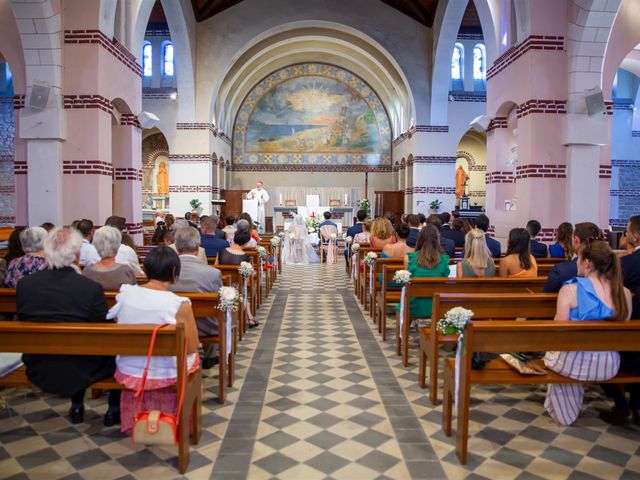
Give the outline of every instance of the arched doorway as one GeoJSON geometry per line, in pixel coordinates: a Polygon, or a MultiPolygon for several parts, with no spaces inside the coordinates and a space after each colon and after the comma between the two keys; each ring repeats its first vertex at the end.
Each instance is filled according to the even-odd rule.
{"type": "MultiPolygon", "coordinates": [[[[487,139],[485,133],[481,133],[471,129],[465,133],[461,139],[457,149],[456,160],[456,179],[465,179],[466,181],[463,187],[463,193],[468,197],[469,203],[469,207],[484,209],[486,204],[487,139]],[[460,168],[465,175],[457,175],[460,168]]],[[[460,198],[457,198],[456,203],[460,207],[460,198]]]]}

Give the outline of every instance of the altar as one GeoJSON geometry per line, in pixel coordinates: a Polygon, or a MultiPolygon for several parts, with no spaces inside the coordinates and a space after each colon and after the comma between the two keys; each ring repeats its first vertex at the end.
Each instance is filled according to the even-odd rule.
{"type": "Polygon", "coordinates": [[[273,206],[274,216],[274,226],[286,228],[292,220],[294,216],[299,213],[306,219],[313,214],[320,220],[320,222],[324,220],[323,213],[328,210],[332,213],[331,220],[339,226],[338,230],[341,231],[343,226],[348,228],[353,225],[354,209],[348,206],[340,207],[319,206],[316,208],[310,208],[306,206],[273,206]]]}

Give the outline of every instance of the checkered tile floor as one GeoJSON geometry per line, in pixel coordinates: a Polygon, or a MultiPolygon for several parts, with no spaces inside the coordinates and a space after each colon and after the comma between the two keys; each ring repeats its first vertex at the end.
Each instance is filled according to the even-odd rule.
{"type": "MultiPolygon", "coordinates": [[[[192,454],[187,478],[200,479],[332,479],[485,478],[496,479],[625,479],[640,478],[640,426],[610,427],[598,419],[595,406],[607,406],[597,387],[588,389],[586,409],[574,427],[557,427],[543,410],[544,390],[536,387],[486,387],[473,389],[468,466],[460,466],[455,456],[454,439],[443,436],[440,426],[440,406],[433,407],[417,384],[417,340],[413,338],[411,367],[405,369],[393,349],[393,336],[383,345],[367,314],[357,305],[342,266],[288,266],[258,316],[262,326],[252,330],[238,348],[236,383],[223,407],[215,399],[217,378],[205,379],[205,400],[203,406],[203,438],[192,454]]],[[[0,391],[7,407],[0,406],[0,478],[59,479],[93,478],[118,479],[178,478],[176,449],[137,447],[116,428],[102,427],[105,399],[88,400],[85,424],[72,426],[67,419],[68,400],[20,389],[0,391]]],[[[215,369],[205,375],[215,377],[215,369]]]]}

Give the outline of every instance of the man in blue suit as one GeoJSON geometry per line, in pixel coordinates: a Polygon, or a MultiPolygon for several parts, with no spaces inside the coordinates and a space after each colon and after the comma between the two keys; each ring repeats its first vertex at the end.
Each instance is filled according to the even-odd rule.
{"type": "Polygon", "coordinates": [[[539,221],[535,220],[531,220],[527,223],[526,228],[529,233],[531,237],[530,243],[530,247],[531,255],[535,258],[546,258],[548,255],[547,249],[548,251],[547,245],[535,240],[535,238],[539,233],[541,229],[541,225],[539,221]]]}
{"type": "Polygon", "coordinates": [[[337,231],[337,224],[333,222],[330,220],[332,215],[331,212],[327,211],[323,213],[323,215],[325,220],[321,223],[320,223],[318,227],[318,232],[322,226],[335,226],[337,231]]]}
{"type": "MultiPolygon", "coordinates": [[[[363,210],[358,210],[356,215],[357,217],[357,223],[354,225],[348,228],[347,232],[347,236],[351,237],[352,239],[355,238],[355,235],[363,232],[363,226],[362,222],[366,219],[366,212],[363,210]]],[[[346,260],[349,261],[347,257],[348,253],[346,248],[344,254],[346,260]]]]}
{"type": "MultiPolygon", "coordinates": [[[[564,282],[571,279],[577,275],[577,253],[574,253],[572,260],[556,264],[548,275],[548,278],[543,290],[546,293],[555,293],[559,291],[564,282]]],[[[572,240],[572,249],[576,252],[579,250],[580,246],[590,240],[603,240],[603,236],[601,231],[598,226],[590,222],[583,222],[575,225],[572,240]]]]}
{"type": "Polygon", "coordinates": [[[501,246],[500,242],[491,237],[486,234],[490,224],[490,220],[487,215],[481,214],[476,218],[475,225],[477,228],[485,232],[485,238],[487,246],[489,249],[493,258],[497,258],[501,257],[501,246]]]}

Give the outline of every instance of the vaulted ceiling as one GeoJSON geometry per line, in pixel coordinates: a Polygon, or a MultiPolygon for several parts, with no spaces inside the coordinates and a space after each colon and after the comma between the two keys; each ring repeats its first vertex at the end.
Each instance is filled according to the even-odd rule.
{"type": "MultiPolygon", "coordinates": [[[[438,0],[380,0],[422,24],[428,27],[432,26],[438,0]]],[[[197,22],[202,21],[242,2],[244,0],[191,0],[197,22]]]]}

